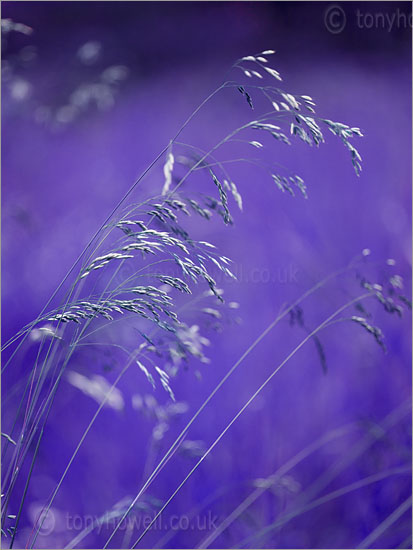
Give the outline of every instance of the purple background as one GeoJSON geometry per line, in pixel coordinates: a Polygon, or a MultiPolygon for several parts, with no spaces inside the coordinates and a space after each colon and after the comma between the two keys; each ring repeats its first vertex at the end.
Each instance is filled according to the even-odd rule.
{"type": "MultiPolygon", "coordinates": [[[[2,114],[2,281],[3,341],[36,316],[80,252],[115,204],[206,95],[221,83],[229,66],[239,57],[274,47],[272,65],[283,74],[285,91],[311,95],[317,102],[319,114],[361,128],[366,137],[356,143],[363,158],[362,178],[355,177],[347,150],[331,135],[319,150],[297,143],[291,148],[267,142],[264,158],[276,159],[302,176],[308,185],[309,200],[280,193],[267,175],[255,168],[236,164],[230,171],[244,198],[244,213],[231,204],[236,224],[228,228],[217,222],[192,224],[195,235],[218,245],[221,252],[234,260],[239,283],[221,281],[227,300],[241,303],[233,320],[219,332],[202,327],[212,344],[206,352],[212,363],[201,366],[203,378],[198,382],[192,369],[180,372],[173,385],[178,400],[187,402],[191,409],[170,427],[159,449],[159,458],[194,411],[245,349],[270,323],[285,303],[290,303],[316,281],[346,264],[365,247],[372,251],[369,275],[377,283],[384,278],[386,258],[397,260],[392,272],[403,276],[408,295],[411,281],[411,28],[358,28],[356,12],[409,14],[409,3],[345,3],[347,25],[340,34],[329,33],[324,22],[326,3],[175,2],[3,3],[3,15],[33,27],[32,36],[12,34],[3,54],[15,73],[3,83],[2,114]],[[118,86],[113,107],[103,111],[91,106],[72,122],[57,127],[34,120],[40,106],[63,106],[73,90],[111,65],[126,65],[130,76],[118,86]],[[82,65],[75,54],[79,47],[90,40],[102,43],[101,57],[91,66],[82,65]],[[30,92],[24,100],[12,99],[12,88],[17,77],[30,83],[30,92]],[[28,45],[35,45],[36,55],[30,63],[22,61],[19,52],[28,45]]],[[[359,327],[345,324],[332,327],[322,334],[329,370],[324,376],[311,342],[284,367],[253,405],[241,417],[165,511],[165,518],[188,513],[217,490],[226,491],[203,510],[224,519],[250,492],[254,479],[267,477],[307,445],[330,430],[355,422],[356,430],[317,451],[290,473],[303,490],[403,403],[411,396],[411,325],[408,312],[401,321],[372,302],[369,309],[386,336],[387,354],[359,327]]],[[[131,395],[152,393],[141,373],[129,371],[119,386],[126,402],[123,411],[103,410],[71,468],[53,505],[56,527],[50,535],[37,538],[37,547],[64,547],[78,532],[67,530],[67,515],[99,516],[140,488],[153,422],[131,407],[131,395]]],[[[251,543],[251,547],[311,548],[354,547],[407,498],[410,491],[409,475],[390,477],[336,499],[294,519],[273,534],[251,543]]],[[[46,502],[95,410],[96,403],[63,380],[59,389],[35,468],[15,545],[24,547],[33,524],[33,514],[46,502]]],[[[283,321],[248,358],[194,425],[187,438],[210,444],[271,371],[305,335],[283,321]]],[[[386,469],[410,463],[410,411],[324,489],[324,494],[386,469]]],[[[181,137],[187,142],[206,148],[252,116],[238,91],[226,90],[203,110],[181,137]]],[[[211,546],[231,548],[296,505],[300,495],[284,489],[275,495],[267,492],[211,546]]],[[[359,289],[355,280],[339,280],[303,304],[307,324],[314,327],[359,289]]],[[[27,344],[3,379],[3,431],[7,431],[15,412],[13,387],[30,371],[34,344],[27,344]]],[[[164,502],[196,462],[176,454],[148,492],[164,502]]],[[[114,371],[105,375],[100,351],[77,354],[69,368],[87,375],[102,374],[112,381],[123,364],[123,356],[113,356],[114,371]]],[[[404,514],[372,547],[409,547],[410,513],[404,514]]],[[[179,530],[166,546],[195,548],[207,533],[196,530],[179,530]]],[[[161,162],[144,181],[142,193],[159,192],[164,182],[161,162]]],[[[79,547],[102,547],[110,530],[90,534],[79,547]]],[[[142,547],[153,547],[165,533],[154,530],[142,541],[142,547]]],[[[21,476],[9,513],[16,513],[25,476],[21,476]]],[[[242,146],[219,155],[256,155],[242,146]]],[[[167,403],[166,395],[159,389],[155,398],[167,403]]],[[[113,542],[120,546],[124,531],[113,542]]]]}

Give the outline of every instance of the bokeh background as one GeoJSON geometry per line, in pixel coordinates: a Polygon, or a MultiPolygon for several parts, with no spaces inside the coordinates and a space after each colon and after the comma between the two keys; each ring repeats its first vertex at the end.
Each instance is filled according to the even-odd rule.
{"type": "MultiPolygon", "coordinates": [[[[233,203],[234,225],[193,222],[198,237],[217,244],[222,252],[233,259],[238,282],[219,280],[227,301],[240,304],[218,324],[194,313],[187,318],[211,342],[206,351],[211,363],[181,371],[172,384],[183,411],[170,420],[162,438],[154,444],[152,434],[157,422],[151,410],[146,415],[138,401],[152,395],[160,406],[168,406],[168,397],[160,389],[154,394],[141,373],[129,371],[119,385],[120,407],[104,407],[65,479],[51,509],[52,526],[37,538],[36,547],[65,547],[95,518],[120,509],[135,492],[199,405],[239,357],[281,310],[324,276],[344,266],[365,248],[372,250],[365,274],[379,284],[396,272],[403,278],[406,296],[411,294],[411,86],[411,8],[408,2],[343,3],[336,19],[328,20],[328,2],[2,2],[2,17],[27,25],[22,32],[2,32],[2,337],[5,341],[36,317],[85,245],[121,197],[203,99],[223,81],[231,64],[239,57],[271,48],[277,50],[271,64],[283,75],[285,91],[313,96],[322,115],[361,128],[365,137],[357,143],[364,162],[361,178],[355,176],[347,150],[331,135],[320,149],[267,143],[262,157],[278,161],[302,176],[308,185],[309,200],[280,193],[269,177],[255,167],[234,164],[230,171],[243,196],[244,208],[241,214],[233,203]]],[[[349,430],[309,455],[243,513],[212,543],[211,547],[246,547],[315,548],[355,548],[407,499],[412,490],[410,474],[385,474],[411,463],[411,322],[408,310],[401,320],[373,302],[368,308],[385,335],[387,354],[356,324],[337,324],[320,335],[329,369],[323,374],[316,348],[310,341],[278,374],[229,431],[164,512],[165,525],[150,530],[140,547],[195,547],[214,529],[202,527],[208,517],[224,519],[267,477],[317,439],[350,424],[349,430]],[[310,501],[359,481],[361,486],[293,517],[257,539],[255,535],[284,515],[299,510],[305,490],[316,488],[310,501]],[[199,518],[197,523],[171,528],[173,518],[199,518]],[[362,486],[364,479],[384,472],[382,480],[362,486]]],[[[285,321],[267,336],[229,380],[191,428],[184,451],[176,453],[150,489],[135,517],[153,513],[171,494],[196,462],[197,453],[208,447],[243,404],[305,334],[285,321]]],[[[14,547],[25,547],[36,517],[51,494],[98,404],[64,378],[55,399],[28,492],[14,547]]],[[[252,115],[239,92],[226,89],[200,112],[181,139],[205,149],[252,115]]],[[[2,378],[2,431],[9,430],[16,413],[19,392],[30,371],[37,343],[29,338],[2,378]]],[[[312,328],[359,289],[359,282],[347,276],[329,284],[302,305],[306,322],[312,328]]],[[[89,377],[97,374],[112,382],[124,362],[123,356],[93,349],[76,355],[68,369],[89,377]]],[[[371,542],[371,548],[411,548],[411,517],[408,509],[371,542]]],[[[84,537],[77,547],[96,548],[103,546],[114,524],[108,521],[84,537]]],[[[139,193],[158,193],[164,184],[161,161],[144,180],[139,193]]],[[[112,544],[129,548],[143,527],[119,531],[112,544]]],[[[9,514],[16,514],[25,480],[22,474],[10,503],[9,514]]],[[[241,146],[228,154],[252,154],[241,146]]]]}

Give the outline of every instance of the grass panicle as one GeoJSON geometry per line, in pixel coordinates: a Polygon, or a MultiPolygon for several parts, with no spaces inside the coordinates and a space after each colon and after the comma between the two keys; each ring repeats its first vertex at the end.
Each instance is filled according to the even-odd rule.
{"type": "MultiPolygon", "coordinates": [[[[362,137],[361,129],[318,116],[316,103],[311,96],[292,93],[281,88],[282,76],[271,64],[275,50],[264,51],[237,59],[232,68],[233,80],[226,80],[202,102],[119,202],[92,238],[38,317],[7,342],[3,348],[15,346],[4,369],[11,365],[26,340],[37,349],[36,360],[20,393],[20,401],[13,424],[3,432],[5,465],[2,531],[14,543],[37,455],[58,388],[64,380],[99,404],[37,519],[25,547],[33,548],[70,468],[104,406],[120,411],[125,407],[125,397],[117,386],[126,372],[133,369],[138,374],[131,401],[134,410],[153,423],[141,488],[130,487],[136,495],[114,504],[87,529],[78,534],[70,543],[76,545],[110,517],[115,523],[104,547],[108,547],[130,514],[151,511],[154,517],[133,543],[131,532],[121,541],[134,549],[182,488],[244,412],[283,367],[310,341],[314,343],[323,371],[327,375],[327,358],[320,336],[334,324],[347,321],[362,327],[385,351],[384,334],[374,323],[365,303],[370,299],[380,303],[386,313],[402,315],[403,310],[411,307],[411,301],[404,294],[402,277],[392,274],[384,284],[371,283],[357,272],[362,292],[336,308],[314,327],[304,319],[303,301],[340,277],[356,271],[371,253],[367,248],[347,267],[318,282],[292,304],[285,307],[248,347],[239,359],[226,371],[160,459],[156,452],[174,422],[189,411],[189,406],[182,401],[173,383],[180,369],[194,362],[202,365],[210,362],[204,351],[212,343],[205,335],[208,326],[216,326],[240,306],[236,301],[224,302],[224,292],[217,284],[218,276],[235,280],[231,259],[208,240],[192,238],[195,220],[199,226],[221,219],[227,227],[235,224],[232,207],[243,210],[242,178],[232,178],[230,166],[247,164],[264,170],[263,187],[266,181],[283,193],[311,198],[307,184],[296,172],[269,160],[266,150],[286,146],[292,147],[298,140],[311,147],[320,147],[326,140],[323,132],[327,130],[340,140],[349,152],[356,176],[361,172],[361,157],[352,140],[362,137]],[[288,315],[291,325],[304,332],[304,337],[284,359],[274,366],[269,376],[249,396],[232,419],[209,444],[203,440],[187,438],[190,428],[227,380],[269,333],[288,315]],[[199,112],[223,90],[231,90],[248,111],[249,119],[204,149],[179,141],[179,137],[199,112]],[[78,358],[84,346],[116,350],[125,360],[112,384],[103,376],[73,367],[74,353],[78,358]],[[148,489],[176,453],[195,464],[166,501],[152,501],[148,489]],[[149,174],[162,175],[161,189],[146,198],[139,195],[139,184],[149,174]],[[9,514],[9,503],[19,490],[19,515],[9,514]],[[24,491],[19,480],[23,466],[31,461],[24,491]],[[225,146],[236,143],[239,157],[229,159],[225,146]],[[50,305],[68,281],[72,282],[57,306],[50,305]],[[344,316],[345,310],[355,307],[358,315],[344,316]]],[[[241,503],[201,545],[206,548],[266,490],[299,493],[301,488],[288,473],[295,463],[326,442],[322,440],[304,451],[270,477],[256,479],[251,498],[241,503]]],[[[125,76],[119,67],[99,76],[111,88],[125,76]]],[[[2,32],[30,33],[28,27],[3,19],[2,32]]],[[[395,260],[387,260],[387,267],[392,267],[395,260]]]]}

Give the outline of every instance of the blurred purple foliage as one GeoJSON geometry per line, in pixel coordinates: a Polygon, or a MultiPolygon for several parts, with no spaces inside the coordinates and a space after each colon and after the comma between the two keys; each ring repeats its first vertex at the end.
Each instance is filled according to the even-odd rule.
{"type": "MultiPolygon", "coordinates": [[[[330,33],[325,24],[326,3],[284,2],[2,2],[2,16],[30,27],[34,32],[3,32],[2,147],[2,342],[36,318],[87,242],[137,177],[160,152],[199,103],[222,82],[233,62],[242,56],[274,47],[273,64],[283,76],[286,91],[314,97],[321,115],[362,129],[365,137],[357,142],[363,161],[363,173],[357,179],[346,150],[331,134],[319,150],[298,142],[293,148],[266,141],[264,159],[285,165],[305,179],[309,199],[280,192],[265,172],[241,162],[228,168],[243,197],[243,213],[231,202],[234,225],[226,227],[220,219],[208,222],[192,217],[188,225],[196,238],[216,244],[223,255],[231,257],[238,280],[216,279],[227,302],[240,303],[219,322],[195,311],[184,319],[190,327],[199,324],[210,363],[183,368],[173,380],[173,390],[183,410],[173,413],[168,395],[159,388],[154,393],[139,369],[129,369],[119,384],[118,406],[104,407],[72,464],[34,546],[64,548],[94,519],[125,507],[195,411],[240,356],[281,311],[312,286],[368,248],[372,253],[359,275],[381,285],[389,275],[401,275],[407,297],[411,287],[411,185],[412,117],[411,28],[359,28],[356,13],[411,13],[410,4],[401,2],[343,3],[347,24],[341,33],[330,33]]],[[[377,301],[366,306],[385,336],[387,353],[356,323],[337,323],[320,334],[328,368],[324,374],[314,342],[309,342],[279,373],[238,420],[177,495],[138,547],[195,548],[261,483],[295,455],[331,431],[350,425],[350,429],[312,453],[268,490],[211,543],[212,548],[246,547],[285,548],[355,548],[412,494],[410,472],[396,473],[411,462],[411,314],[389,315],[377,301]],[[304,505],[305,492],[332,470],[331,479],[313,493],[312,500],[385,471],[397,472],[300,513],[254,540],[261,529],[304,505]]],[[[182,447],[174,454],[132,514],[112,542],[112,547],[130,547],[145,527],[138,518],[151,517],[260,384],[307,334],[286,319],[257,346],[194,423],[182,447]]],[[[25,547],[40,511],[49,498],[98,405],[64,375],[51,410],[32,475],[14,546],[25,547]]],[[[204,108],[186,129],[181,140],[206,150],[252,114],[238,90],[226,89],[204,108]]],[[[33,337],[27,340],[2,377],[2,432],[10,433],[20,397],[38,351],[33,337]]],[[[305,325],[314,328],[343,303],[361,291],[358,279],[349,276],[332,281],[302,304],[305,325]]],[[[100,376],[111,384],[125,364],[125,354],[108,346],[77,350],[67,368],[89,378],[100,376]]],[[[374,548],[411,548],[411,516],[408,510],[369,544],[374,548]]],[[[81,541],[77,547],[101,548],[116,524],[111,515],[81,541]]],[[[161,191],[164,179],[162,158],[137,190],[144,198],[161,191]]],[[[34,451],[32,446],[9,503],[8,514],[16,515],[34,451]]],[[[235,143],[222,152],[220,160],[257,153],[235,143]]],[[[11,444],[3,460],[3,473],[10,466],[11,444]]],[[[2,352],[4,365],[14,348],[2,352]]]]}

